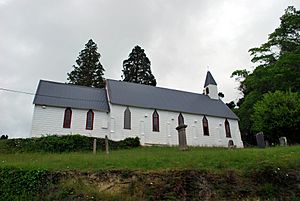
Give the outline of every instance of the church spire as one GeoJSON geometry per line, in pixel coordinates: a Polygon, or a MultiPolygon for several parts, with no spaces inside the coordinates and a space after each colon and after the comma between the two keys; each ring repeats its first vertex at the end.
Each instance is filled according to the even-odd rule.
{"type": "Polygon", "coordinates": [[[207,71],[207,73],[204,86],[204,94],[209,96],[212,99],[219,99],[218,95],[218,91],[217,84],[212,75],[210,72],[211,71],[207,71]]]}
{"type": "Polygon", "coordinates": [[[205,81],[204,88],[211,84],[212,85],[217,85],[217,84],[214,79],[210,72],[211,71],[207,71],[206,80],[205,81]]]}

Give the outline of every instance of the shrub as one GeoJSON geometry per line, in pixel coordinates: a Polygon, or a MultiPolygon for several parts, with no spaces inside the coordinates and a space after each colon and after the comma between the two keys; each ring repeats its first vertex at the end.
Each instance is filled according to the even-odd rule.
{"type": "MultiPolygon", "coordinates": [[[[16,139],[12,139],[4,140],[0,142],[0,151],[3,153],[28,152],[72,152],[85,151],[89,151],[93,149],[93,145],[94,137],[90,137],[79,135],[66,135],[62,136],[52,135],[48,135],[50,136],[45,136],[38,138],[16,139]]],[[[138,137],[134,138],[127,138],[123,140],[119,141],[115,141],[109,140],[109,148],[113,150],[120,149],[125,149],[132,148],[140,146],[140,142],[138,137]]],[[[97,150],[105,150],[105,139],[101,138],[97,138],[97,150]]]]}
{"type": "Polygon", "coordinates": [[[26,170],[10,168],[4,168],[0,170],[0,190],[1,200],[32,200],[35,195],[39,192],[43,190],[46,186],[50,184],[47,176],[48,172],[44,170],[26,170]]]}

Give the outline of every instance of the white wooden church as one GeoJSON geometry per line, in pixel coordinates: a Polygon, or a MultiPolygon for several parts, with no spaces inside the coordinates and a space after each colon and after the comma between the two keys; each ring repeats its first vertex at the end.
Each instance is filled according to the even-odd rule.
{"type": "Polygon", "coordinates": [[[187,126],[186,130],[187,144],[191,146],[218,146],[227,147],[229,142],[233,142],[238,147],[243,147],[238,124],[238,117],[219,99],[217,85],[210,72],[207,72],[203,94],[194,93],[127,82],[106,79],[106,87],[102,89],[55,82],[50,81],[40,80],[33,103],[34,108],[31,137],[39,137],[43,135],[67,135],[78,134],[95,137],[103,137],[106,135],[113,140],[121,140],[127,137],[139,137],[142,145],[151,145],[155,144],[168,145],[178,145],[178,134],[176,128],[179,122],[184,122],[187,126]]]}

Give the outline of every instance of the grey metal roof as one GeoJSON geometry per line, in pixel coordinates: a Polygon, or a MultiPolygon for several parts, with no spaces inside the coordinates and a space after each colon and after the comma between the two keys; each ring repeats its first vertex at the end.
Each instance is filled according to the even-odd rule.
{"type": "Polygon", "coordinates": [[[217,85],[217,84],[210,72],[209,70],[207,73],[205,82],[204,87],[208,86],[209,84],[216,85],[217,85]]]}
{"type": "Polygon", "coordinates": [[[68,107],[82,109],[91,109],[108,112],[109,108],[107,100],[107,97],[105,89],[94,88],[75,85],[71,84],[67,84],[49,81],[40,80],[35,97],[33,103],[39,105],[44,105],[62,107],[68,107]]]}
{"type": "Polygon", "coordinates": [[[235,119],[239,119],[221,100],[217,100],[211,99],[208,96],[200,94],[182,91],[139,84],[120,81],[112,80],[107,80],[107,85],[110,102],[113,104],[138,107],[164,110],[181,112],[195,114],[199,114],[220,117],[235,119]]]}

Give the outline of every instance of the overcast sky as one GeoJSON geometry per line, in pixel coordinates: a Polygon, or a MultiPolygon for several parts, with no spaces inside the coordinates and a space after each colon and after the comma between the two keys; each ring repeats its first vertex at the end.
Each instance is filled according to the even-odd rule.
{"type": "MultiPolygon", "coordinates": [[[[92,38],[98,45],[98,50],[101,54],[101,62],[105,69],[105,78],[121,79],[122,61],[127,58],[135,44],[141,46],[145,51],[152,64],[151,69],[160,87],[164,87],[202,93],[204,81],[208,66],[218,84],[219,90],[225,94],[224,102],[235,100],[240,96],[237,90],[238,83],[229,75],[236,69],[252,69],[248,50],[259,45],[267,40],[267,36],[280,24],[279,17],[284,13],[284,9],[291,4],[300,9],[300,1],[284,0],[220,0],[216,1],[206,0],[162,0],[158,1],[150,0],[50,0],[46,1],[36,0],[0,0],[0,88],[6,88],[34,93],[40,79],[66,82],[67,72],[71,71],[79,52],[83,49],[88,40],[92,38]]],[[[33,110],[33,96],[0,91],[0,134],[7,134],[11,137],[29,137],[33,110]]]]}

